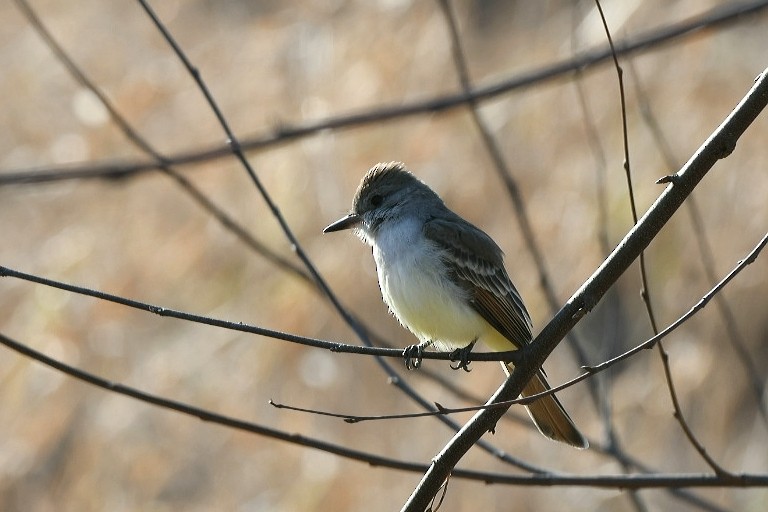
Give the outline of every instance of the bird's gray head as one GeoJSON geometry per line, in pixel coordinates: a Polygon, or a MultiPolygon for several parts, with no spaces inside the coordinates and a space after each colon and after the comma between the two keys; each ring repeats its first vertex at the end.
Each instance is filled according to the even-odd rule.
{"type": "Polygon", "coordinates": [[[353,228],[361,238],[374,237],[383,222],[393,218],[401,218],[406,215],[426,216],[431,209],[445,207],[439,196],[407,170],[404,164],[399,162],[378,163],[369,170],[363,178],[355,194],[352,208],[349,214],[325,228],[323,232],[330,232],[353,228]]]}

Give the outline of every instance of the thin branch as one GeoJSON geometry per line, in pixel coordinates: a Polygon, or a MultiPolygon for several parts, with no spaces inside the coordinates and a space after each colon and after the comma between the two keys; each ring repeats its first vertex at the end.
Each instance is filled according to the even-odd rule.
{"type": "MultiPolygon", "coordinates": [[[[172,317],[255,334],[270,335],[266,332],[260,332],[261,328],[253,327],[242,323],[228,322],[175,311],[171,309],[142,303],[96,291],[65,284],[12,270],[5,267],[0,267],[0,276],[9,276],[77,293],[102,299],[147,311],[163,316],[172,317]]],[[[393,349],[385,349],[381,354],[379,349],[339,344],[325,345],[330,342],[281,333],[274,338],[281,339],[285,335],[285,340],[328,349],[334,351],[365,354],[370,352],[380,356],[401,357],[401,351],[393,349]]],[[[473,353],[473,360],[483,359],[496,362],[503,353],[473,353]]],[[[374,465],[390,467],[397,469],[403,469],[397,462],[387,463],[380,459],[368,462],[374,465]]],[[[591,373],[585,373],[579,380],[575,379],[553,389],[554,393],[591,375],[591,373]]],[[[444,359],[449,355],[444,353],[424,353],[424,359],[444,359]]],[[[594,370],[596,373],[620,361],[616,360],[594,370]]],[[[640,470],[648,471],[636,461],[631,463],[640,470]]],[[[416,465],[414,470],[423,472],[427,467],[416,465]]],[[[506,454],[490,451],[501,459],[506,454]]],[[[83,372],[75,368],[71,368],[72,373],[83,372]]],[[[703,299],[700,304],[700,308],[707,302],[703,299]]],[[[209,411],[203,411],[211,416],[216,416],[209,411]]],[[[108,389],[113,390],[116,386],[110,385],[108,389]]],[[[699,308],[692,308],[692,314],[699,308]]],[[[665,331],[662,336],[669,334],[665,331]]],[[[728,280],[734,276],[735,271],[728,280]]],[[[508,413],[504,418],[509,418],[508,413]]],[[[299,440],[305,439],[299,436],[299,440]]]]}
{"type": "MultiPolygon", "coordinates": [[[[202,78],[200,71],[193,65],[166,27],[145,0],[138,0],[145,12],[187,70],[215,115],[227,138],[227,143],[232,153],[242,165],[286,237],[292,248],[311,276],[341,317],[364,344],[371,347],[372,343],[367,332],[345,308],[319,273],[299,242],[279,209],[255,172],[245,155],[241,144],[230,127],[226,119],[202,78]]],[[[426,410],[430,410],[434,407],[405,382],[389,363],[377,356],[376,361],[392,382],[406,395],[426,410]]],[[[479,447],[503,461],[531,472],[543,472],[543,469],[527,463],[503,452],[489,443],[479,443],[479,447]]],[[[437,419],[456,432],[460,426],[452,420],[440,415],[437,419]]]]}
{"type": "Polygon", "coordinates": [[[734,277],[755,260],[768,242],[768,233],[765,235],[743,260],[739,261],[735,268],[717,284],[683,315],[659,333],[641,344],[603,363],[585,368],[587,372],[552,389],[553,393],[579,382],[593,373],[599,372],[615,364],[631,357],[637,353],[653,347],[657,342],[670,334],[707,305],[734,277]]]}
{"type": "MultiPolygon", "coordinates": [[[[394,348],[353,345],[302,336],[239,322],[229,321],[182,311],[147,303],[97,290],[70,284],[26,273],[0,265],[0,277],[11,277],[78,294],[88,296],[166,317],[242,332],[258,335],[311,347],[328,350],[339,353],[368,355],[403,359],[403,350],[394,348]]],[[[506,352],[473,352],[472,361],[497,361],[513,362],[518,360],[518,351],[506,352]]],[[[422,355],[423,359],[453,361],[450,353],[425,351],[422,355]]]]}
{"type": "MultiPolygon", "coordinates": [[[[763,402],[763,386],[753,365],[752,360],[739,333],[729,305],[721,293],[714,296],[718,310],[725,323],[728,334],[740,362],[746,371],[747,377],[756,396],[757,407],[764,421],[768,420],[768,412],[763,402]]],[[[674,415],[680,424],[686,436],[700,455],[716,474],[728,474],[728,472],[711,457],[704,446],[695,436],[684,418],[673,384],[668,355],[664,350],[660,342],[659,348],[674,408],[674,415]]],[[[705,272],[707,279],[711,282],[715,281],[715,277],[712,250],[706,238],[701,217],[694,198],[692,195],[687,205],[705,272]]],[[[658,123],[650,108],[647,96],[642,96],[641,113],[653,136],[667,164],[671,167],[675,167],[675,160],[658,123]]],[[[637,72],[633,72],[640,94],[644,94],[637,72]]]]}
{"type": "MultiPolygon", "coordinates": [[[[416,418],[434,415],[442,415],[469,412],[506,407],[517,404],[527,405],[545,396],[554,394],[570,387],[638,354],[656,345],[699,312],[714,298],[722,291],[727,284],[749,265],[754,262],[768,241],[768,232],[748,254],[745,258],[739,261],[736,266],[685,313],[664,329],[649,339],[619,355],[597,365],[586,367],[587,372],[545,391],[523,397],[481,405],[462,407],[450,408],[437,404],[437,410],[432,412],[366,416],[336,413],[287,405],[270,401],[271,405],[280,408],[342,419],[349,423],[356,423],[365,421],[416,418]]],[[[716,470],[717,473],[727,474],[729,472],[716,470]]]]}
{"type": "Polygon", "coordinates": [[[372,465],[411,471],[422,471],[426,468],[421,464],[409,463],[356,450],[296,434],[288,433],[229,416],[223,415],[184,403],[155,395],[98,376],[66,364],[33,349],[0,333],[0,343],[8,348],[69,376],[110,392],[129,397],[164,409],[168,409],[212,423],[264,436],[286,442],[335,454],[345,458],[366,462],[372,465]]]}
{"type": "MultiPolygon", "coordinates": [[[[509,378],[494,394],[489,403],[516,398],[551,352],[580,319],[595,306],[606,292],[656,236],[691,192],[718,160],[726,157],[734,150],[736,142],[768,103],[768,70],[766,68],[743,99],[679,172],[665,178],[670,184],[603,263],[546,326],[532,343],[522,350],[530,359],[523,364],[517,365],[509,378]]],[[[431,466],[403,508],[404,511],[422,512],[431,498],[469,448],[496,423],[504,411],[495,409],[478,412],[433,460],[431,466]]]]}
{"type": "MultiPolygon", "coordinates": [[[[78,369],[43,354],[0,333],[0,343],[14,351],[79,380],[105,390],[135,399],[139,401],[167,409],[211,423],[276,439],[284,442],[334,454],[347,459],[363,462],[372,466],[421,473],[428,467],[424,464],[412,463],[368,453],[297,434],[292,434],[235,418],[219,414],[184,403],[153,395],[129,386],[114,382],[78,369]]],[[[511,475],[456,469],[452,477],[482,482],[512,485],[554,485],[608,488],[665,487],[713,487],[732,486],[751,487],[768,485],[768,475],[741,474],[727,480],[706,475],[608,475],[585,477],[549,473],[544,475],[511,475]]]]}
{"type": "Polygon", "coordinates": [[[661,359],[666,381],[673,407],[674,415],[686,437],[694,448],[717,475],[726,476],[730,476],[730,473],[717,463],[708,453],[706,449],[693,432],[683,414],[677,394],[669,362],[669,357],[660,340],[657,344],[657,348],[661,359]]]}
{"type": "Polygon", "coordinates": [[[196,187],[192,182],[168,163],[169,159],[154,148],[126,119],[106,95],[80,68],[52,35],[26,0],[15,0],[18,8],[51,51],[75,80],[79,84],[93,93],[105,108],[112,120],[131,143],[153,159],[159,169],[177,183],[203,209],[248,247],[278,267],[305,281],[311,281],[309,275],[294,263],[281,256],[262,243],[196,187]]]}
{"type": "MultiPolygon", "coordinates": [[[[493,162],[497,175],[503,182],[515,212],[515,217],[527,248],[537,269],[539,283],[552,313],[556,312],[560,304],[551,281],[550,274],[546,267],[544,255],[537,241],[520,188],[509,167],[498,142],[479,113],[477,103],[473,101],[468,103],[471,116],[488,154],[493,162]]],[[[462,89],[466,92],[471,91],[471,84],[468,67],[459,35],[457,24],[448,0],[438,0],[448,26],[454,63],[462,89]]],[[[582,344],[574,332],[568,333],[569,345],[576,354],[579,364],[586,365],[588,360],[582,344]]],[[[590,382],[590,390],[596,405],[600,402],[596,386],[590,382]]]]}
{"type": "MultiPolygon", "coordinates": [[[[241,143],[241,148],[246,151],[260,150],[284,144],[328,130],[338,130],[352,128],[457,108],[473,101],[484,101],[517,90],[539,85],[547,81],[560,79],[574,72],[603,64],[612,58],[611,48],[600,48],[585,52],[579,56],[510,77],[488,85],[478,87],[469,92],[446,95],[402,104],[367,109],[360,112],[292,125],[284,123],[267,134],[244,138],[241,143]]],[[[768,0],[757,0],[749,2],[738,2],[716,7],[704,13],[675,24],[652,29],[638,36],[616,43],[616,55],[623,56],[650,50],[676,40],[697,34],[703,29],[719,29],[758,14],[768,7],[768,0]]],[[[138,173],[143,173],[157,169],[157,163],[153,160],[141,161],[122,161],[88,165],[73,165],[12,171],[0,174],[0,185],[39,183],[71,179],[122,178],[138,173]]],[[[195,149],[170,156],[165,162],[170,165],[187,165],[232,156],[232,149],[229,144],[223,145],[218,144],[204,149],[195,149]]]]}
{"type": "MultiPolygon", "coordinates": [[[[674,409],[674,415],[689,441],[701,456],[719,476],[728,473],[709,455],[688,424],[682,411],[677,394],[669,362],[669,358],[660,339],[656,345],[661,359],[667,386],[674,409]]],[[[623,71],[615,54],[613,42],[601,4],[599,0],[595,0],[610,46],[614,54],[614,63],[617,74],[620,93],[624,150],[624,166],[631,209],[634,223],[637,224],[637,213],[633,190],[629,152],[625,91],[623,77],[623,71]]],[[[652,302],[650,289],[648,283],[645,255],[643,250],[639,256],[639,261],[641,280],[641,294],[654,336],[659,333],[652,302]]]]}
{"type": "MultiPolygon", "coordinates": [[[[168,159],[152,147],[125,118],[108,98],[73,60],[45,26],[26,0],[16,0],[18,7],[52,52],[78,83],[92,92],[102,103],[118,127],[132,143],[157,161],[161,170],[177,182],[194,200],[214,217],[223,227],[231,232],[248,247],[260,254],[268,261],[296,276],[300,277],[304,282],[311,285],[313,290],[322,294],[322,290],[312,280],[307,272],[274,252],[256,239],[253,235],[204,195],[188,180],[179,172],[165,163],[168,159]]],[[[419,375],[428,379],[437,380],[437,375],[423,368],[419,375]]],[[[522,424],[534,428],[527,419],[519,415],[515,418],[522,424]]],[[[444,387],[456,391],[457,387],[448,385],[444,379],[440,379],[444,387]]],[[[355,321],[372,336],[366,326],[357,317],[355,321]]],[[[343,351],[339,346],[337,351],[343,351]]],[[[392,357],[397,357],[395,352],[392,357]]]]}
{"type": "MultiPolygon", "coordinates": [[[[613,62],[617,77],[620,101],[620,107],[624,156],[623,167],[625,172],[625,176],[628,199],[634,224],[637,224],[638,218],[631,169],[630,151],[627,120],[626,97],[623,76],[623,70],[619,62],[613,40],[600,0],[595,0],[596,5],[612,55],[613,62]]],[[[652,327],[654,334],[658,334],[656,323],[649,292],[645,262],[645,254],[643,250],[639,256],[639,262],[641,278],[641,292],[652,327]]],[[[632,493],[633,503],[638,510],[647,510],[647,506],[636,493],[632,493]]],[[[611,428],[607,429],[612,447],[619,448],[617,435],[611,424],[611,428]]]]}
{"type": "Polygon", "coordinates": [[[367,334],[343,306],[319,273],[305,252],[279,209],[255,172],[243,151],[239,140],[231,129],[227,121],[204,81],[199,70],[195,67],[175,40],[169,31],[145,0],[138,0],[145,12],[187,70],[205,99],[218,121],[227,138],[227,143],[231,152],[242,165],[275,219],[278,223],[284,235],[294,251],[319,287],[327,297],[339,314],[365,344],[370,344],[367,334]]]}
{"type": "Polygon", "coordinates": [[[340,315],[365,344],[370,344],[367,334],[343,306],[319,273],[305,252],[276,204],[271,197],[245,156],[241,145],[202,78],[200,71],[195,67],[175,40],[169,31],[145,0],[138,0],[145,12],[187,70],[205,99],[218,121],[227,138],[227,144],[231,153],[238,159],[262,197],[292,248],[319,287],[327,297],[340,315]]]}
{"type": "MultiPolygon", "coordinates": [[[[764,423],[768,426],[768,405],[763,399],[765,391],[765,385],[752,357],[740,332],[731,307],[724,294],[717,294],[715,298],[715,303],[724,325],[728,337],[740,363],[754,395],[756,405],[764,423]]],[[[653,110],[645,88],[632,60],[629,61],[631,74],[635,83],[640,107],[640,114],[651,134],[667,167],[673,169],[679,166],[658,119],[653,110]]],[[[694,193],[686,203],[692,227],[692,231],[698,247],[705,276],[710,285],[716,284],[717,280],[712,246],[706,234],[701,212],[694,193]]]]}
{"type": "MultiPolygon", "coordinates": [[[[577,70],[573,81],[584,124],[585,137],[594,159],[595,181],[597,212],[597,237],[603,258],[610,254],[611,246],[609,237],[607,185],[606,181],[607,171],[607,159],[594,118],[588,104],[587,97],[583,82],[583,73],[577,70]]],[[[600,402],[600,414],[606,439],[605,446],[599,447],[615,458],[626,473],[637,468],[637,461],[627,455],[621,444],[614,425],[612,413],[612,405],[606,390],[610,376],[601,373],[596,380],[600,402]]],[[[610,289],[605,305],[610,309],[604,317],[612,320],[603,327],[611,328],[611,332],[604,332],[602,338],[609,339],[618,337],[615,326],[623,308],[621,295],[614,289],[610,289]]],[[[572,15],[571,40],[572,53],[576,53],[577,11],[574,7],[572,15]]],[[[682,500],[701,502],[701,500],[687,492],[673,489],[672,493],[682,500]]],[[[636,508],[641,510],[647,508],[637,493],[632,493],[631,498],[636,508]]],[[[605,344],[599,346],[601,355],[608,356],[609,346],[605,344]]],[[[598,447],[597,443],[590,442],[590,447],[598,447]]]]}
{"type": "MultiPolygon", "coordinates": [[[[514,209],[519,228],[536,267],[539,278],[539,284],[553,314],[558,310],[560,303],[551,281],[545,262],[544,255],[538,244],[522,195],[497,139],[493,134],[479,111],[479,105],[475,100],[467,104],[473,121],[489,156],[493,163],[497,174],[505,185],[514,209]]],[[[449,0],[440,0],[439,5],[446,21],[450,38],[454,65],[463,91],[467,93],[472,92],[472,83],[466,56],[459,33],[458,24],[449,0]]],[[[600,392],[600,386],[597,379],[590,379],[587,385],[594,403],[598,410],[605,411],[608,407],[605,395],[600,392]]],[[[567,334],[569,346],[575,353],[577,359],[581,365],[587,364],[588,359],[583,344],[573,331],[567,334]]],[[[603,414],[611,440],[611,445],[616,452],[620,451],[619,444],[609,418],[603,414]]],[[[633,501],[640,512],[644,511],[646,507],[637,496],[632,496],[633,501]]],[[[611,40],[611,50],[615,51],[613,47],[611,40]]]]}
{"type": "Polygon", "coordinates": [[[671,398],[673,403],[674,415],[688,440],[699,454],[718,476],[730,477],[733,474],[726,470],[713,459],[708,453],[706,449],[693,432],[684,417],[681,408],[674,385],[670,367],[668,354],[663,348],[662,344],[659,342],[657,346],[659,347],[659,352],[662,359],[665,376],[669,389],[671,398]]]}

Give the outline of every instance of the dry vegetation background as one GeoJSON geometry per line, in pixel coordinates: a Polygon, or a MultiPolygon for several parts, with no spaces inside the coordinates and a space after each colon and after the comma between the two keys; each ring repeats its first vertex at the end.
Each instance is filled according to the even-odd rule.
{"type": "MultiPolygon", "coordinates": [[[[384,469],[210,424],[85,385],[3,348],[0,352],[0,509],[10,511],[397,510],[421,476],[384,469]]],[[[275,340],[165,318],[7,277],[0,281],[0,331],[50,355],[111,380],[267,426],[405,460],[427,463],[453,434],[432,418],[348,425],[339,420],[274,409],[266,400],[353,414],[416,412],[420,410],[391,385],[372,357],[333,354],[275,340]]],[[[329,340],[359,343],[353,333],[315,289],[246,248],[165,175],[155,172],[121,180],[74,180],[0,187],[0,265],[172,308],[329,340]]],[[[445,20],[436,3],[424,1],[198,1],[154,1],[158,14],[205,79],[238,137],[269,134],[282,126],[460,91],[445,20]]],[[[395,347],[413,343],[381,304],[370,251],[349,234],[321,235],[322,228],[347,210],[360,176],[377,161],[401,160],[442,195],[451,207],[489,232],[506,251],[509,271],[526,300],[538,331],[551,315],[507,196],[465,108],[324,132],[249,154],[250,161],[318,269],[349,308],[395,347]]],[[[517,178],[558,296],[564,302],[601,262],[598,169],[572,75],[485,101],[481,109],[517,178]]],[[[36,0],[33,5],[54,36],[145,138],[166,155],[223,144],[222,131],[192,80],[135,2],[36,0]]],[[[639,76],[677,162],[683,163],[733,108],[768,62],[768,14],[759,13],[633,56],[627,75],[629,134],[638,208],[642,213],[663,189],[653,182],[670,171],[640,114],[635,76],[639,76]]],[[[0,3],[0,88],[0,170],[4,173],[77,163],[147,158],[129,143],[89,92],[78,86],[12,2],[0,3]]],[[[710,454],[728,470],[768,473],[768,428],[715,307],[711,305],[665,342],[685,415],[710,454]]],[[[455,2],[474,84],[485,84],[571,57],[573,52],[606,44],[592,2],[455,2]]],[[[658,353],[647,350],[600,378],[617,436],[624,451],[659,472],[708,472],[675,421],[658,353]]],[[[764,113],[742,138],[734,154],[717,165],[695,192],[717,272],[721,278],[766,232],[768,118],[764,113]]],[[[581,453],[548,441],[523,423],[504,421],[488,441],[541,468],[584,475],[622,472],[615,459],[601,453],[606,425],[583,382],[560,396],[597,449],[581,453]]],[[[662,327],[681,315],[709,289],[688,211],[680,211],[647,252],[651,294],[662,327]]],[[[442,510],[637,510],[624,492],[589,488],[489,486],[453,479],[442,510]]],[[[622,165],[620,112],[615,71],[607,61],[580,76],[593,122],[606,152],[607,237],[613,246],[632,225],[622,165]]],[[[293,259],[291,248],[240,165],[230,157],[178,169],[273,250],[293,259]]],[[[636,269],[576,329],[595,364],[651,336],[636,269]]],[[[767,265],[763,255],[724,291],[762,384],[768,362],[767,265]]],[[[616,40],[700,14],[719,2],[638,0],[604,3],[616,40]]],[[[496,364],[474,363],[472,373],[451,372],[445,362],[427,361],[424,366],[484,399],[504,377],[496,364]]],[[[768,491],[759,488],[692,491],[723,510],[764,510],[768,491]]],[[[440,385],[391,361],[426,398],[450,407],[467,404],[440,385]]],[[[565,341],[546,363],[551,382],[559,383],[579,372],[571,349],[565,341]]],[[[701,510],[662,489],[639,493],[648,510],[701,510]]],[[[461,467],[518,472],[478,450],[471,450],[461,467]]]]}

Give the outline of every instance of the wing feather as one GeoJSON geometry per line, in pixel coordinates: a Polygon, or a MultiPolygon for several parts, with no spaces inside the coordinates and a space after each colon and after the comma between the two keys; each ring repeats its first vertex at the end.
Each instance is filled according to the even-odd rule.
{"type": "Polygon", "coordinates": [[[457,215],[446,218],[434,218],[425,223],[424,235],[442,250],[444,263],[453,279],[469,293],[472,307],[491,325],[518,348],[530,342],[532,335],[532,326],[530,317],[518,292],[511,281],[503,265],[503,252],[489,236],[457,215]]]}

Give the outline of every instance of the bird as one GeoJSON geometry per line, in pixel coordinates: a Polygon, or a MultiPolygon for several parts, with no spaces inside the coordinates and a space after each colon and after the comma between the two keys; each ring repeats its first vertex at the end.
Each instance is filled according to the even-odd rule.
{"type": "MultiPolygon", "coordinates": [[[[404,351],[407,365],[419,366],[421,352],[428,347],[438,351],[459,351],[465,369],[469,352],[478,340],[496,352],[521,349],[532,340],[532,322],[521,297],[505,269],[502,250],[490,236],[448,208],[438,194],[408,170],[401,161],[375,164],[364,176],[355,194],[350,212],[324,229],[325,233],[350,229],[363,241],[372,247],[381,294],[392,315],[419,340],[418,344],[410,346],[404,351]],[[416,354],[415,364],[408,362],[416,354]]],[[[589,446],[587,439],[578,429],[556,396],[550,393],[526,405],[529,415],[540,432],[549,438],[583,450],[589,446]]],[[[524,398],[550,389],[543,370],[539,369],[522,391],[524,398]]],[[[501,362],[507,377],[513,368],[512,364],[501,362]]]]}

